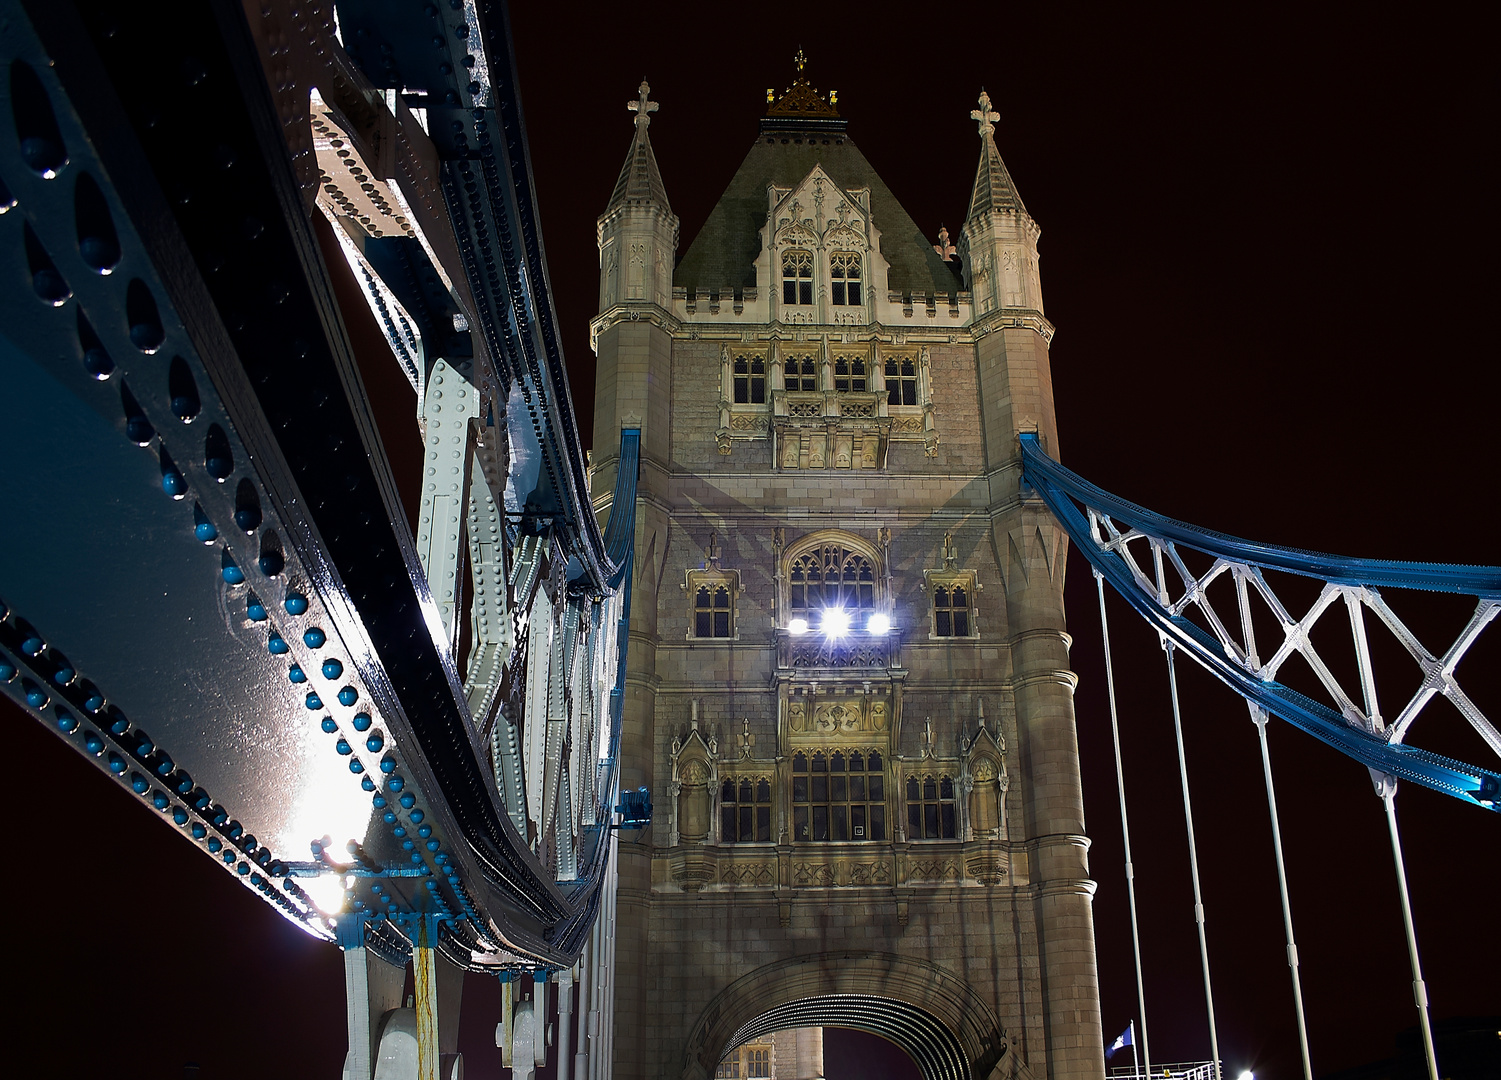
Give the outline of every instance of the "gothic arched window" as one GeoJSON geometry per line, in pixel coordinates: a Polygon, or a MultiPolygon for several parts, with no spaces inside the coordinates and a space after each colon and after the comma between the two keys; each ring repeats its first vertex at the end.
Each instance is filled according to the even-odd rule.
{"type": "Polygon", "coordinates": [[[793,758],[792,783],[793,839],[800,842],[880,841],[886,839],[883,762],[879,751],[836,751],[797,752],[793,758]]]}
{"type": "Polygon", "coordinates": [[[766,363],[762,357],[737,357],[733,362],[733,398],[735,404],[764,404],[766,399],[766,363]]]}
{"type": "Polygon", "coordinates": [[[724,843],[747,842],[767,842],[771,840],[771,812],[772,790],[769,779],[763,778],[727,778],[722,784],[720,801],[721,821],[721,839],[724,843]]]}
{"type": "Polygon", "coordinates": [[[695,595],[695,636],[702,638],[724,638],[733,637],[731,592],[725,583],[699,585],[695,595]]]}
{"type": "Polygon", "coordinates": [[[789,603],[794,616],[805,616],[808,612],[827,607],[839,607],[851,612],[874,609],[875,603],[876,568],[869,557],[849,546],[836,542],[820,543],[792,555],[788,563],[789,603]]]}
{"type": "Polygon", "coordinates": [[[855,306],[862,304],[861,273],[861,260],[859,255],[854,253],[841,252],[830,255],[831,292],[832,304],[855,306]]]}
{"type": "Polygon", "coordinates": [[[868,384],[866,360],[859,357],[837,357],[834,362],[834,389],[838,392],[863,392],[867,390],[868,384]]]}
{"type": "Polygon", "coordinates": [[[888,395],[888,406],[914,406],[918,404],[918,387],[917,360],[912,357],[887,357],[884,366],[885,383],[888,395]]]}
{"type": "Polygon", "coordinates": [[[933,594],[934,618],[934,635],[940,637],[971,637],[970,599],[966,581],[961,580],[935,586],[933,594]]]}
{"type": "Polygon", "coordinates": [[[908,826],[908,840],[938,839],[953,839],[957,836],[954,782],[950,776],[908,776],[906,783],[908,826]]]}
{"type": "Polygon", "coordinates": [[[817,363],[811,356],[788,357],[783,361],[785,389],[789,391],[815,391],[817,387],[817,363]]]}
{"type": "Polygon", "coordinates": [[[783,305],[811,305],[813,301],[813,258],[811,252],[800,250],[792,250],[784,253],[782,259],[783,305]]]}

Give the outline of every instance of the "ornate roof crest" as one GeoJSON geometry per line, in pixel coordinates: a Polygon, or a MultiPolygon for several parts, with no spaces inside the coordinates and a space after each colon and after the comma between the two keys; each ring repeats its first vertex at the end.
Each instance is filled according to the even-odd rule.
{"type": "Polygon", "coordinates": [[[772,87],[767,89],[767,117],[820,118],[834,119],[840,117],[837,108],[837,91],[831,91],[826,95],[819,92],[803,74],[807,59],[801,47],[794,58],[797,74],[791,86],[778,95],[772,87]]]}

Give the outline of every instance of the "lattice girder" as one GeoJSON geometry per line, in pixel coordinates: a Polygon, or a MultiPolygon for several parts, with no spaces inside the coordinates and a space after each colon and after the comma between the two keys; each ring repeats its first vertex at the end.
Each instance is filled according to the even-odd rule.
{"type": "Polygon", "coordinates": [[[1188,653],[1248,701],[1288,721],[1366,765],[1380,786],[1405,778],[1495,811],[1501,798],[1501,733],[1459,683],[1456,669],[1501,610],[1501,568],[1351,559],[1249,542],[1169,519],[1102,491],[1042,454],[1035,435],[1022,435],[1024,475],[1092,565],[1168,642],[1188,653]],[[1383,593],[1395,589],[1434,591],[1473,596],[1477,605],[1462,630],[1442,652],[1431,651],[1389,605],[1383,593]],[[1413,723],[1429,702],[1440,696],[1450,701],[1496,756],[1486,767],[1471,765],[1409,744],[1413,723]],[[1391,720],[1381,709],[1367,629],[1367,613],[1374,615],[1421,669],[1421,682],[1391,720]],[[1336,607],[1344,609],[1355,666],[1354,684],[1347,687],[1314,645],[1313,629],[1333,618],[1336,607]],[[1303,613],[1267,579],[1269,570],[1321,581],[1320,592],[1303,613]],[[1286,664],[1297,656],[1306,663],[1328,700],[1317,701],[1278,680],[1286,664]],[[1276,622],[1281,640],[1258,642],[1253,612],[1257,602],[1276,622]],[[1210,587],[1228,573],[1234,585],[1233,611],[1210,595],[1210,587]],[[1185,552],[1210,559],[1208,570],[1196,574],[1184,559],[1185,552]]]}

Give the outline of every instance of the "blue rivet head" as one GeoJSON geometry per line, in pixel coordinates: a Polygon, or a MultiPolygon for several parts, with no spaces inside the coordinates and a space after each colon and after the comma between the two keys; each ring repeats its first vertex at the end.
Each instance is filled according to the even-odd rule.
{"type": "Polygon", "coordinates": [[[22,681],[27,704],[34,709],[40,709],[46,706],[50,699],[47,693],[38,685],[27,679],[22,681]]]}
{"type": "Polygon", "coordinates": [[[218,535],[216,527],[209,521],[205,520],[196,524],[194,528],[194,534],[197,539],[205,543],[210,543],[216,539],[218,535]]]}
{"type": "Polygon", "coordinates": [[[28,656],[37,656],[45,647],[45,643],[43,639],[35,635],[31,635],[22,640],[21,646],[21,652],[28,656]]]}
{"type": "Polygon", "coordinates": [[[405,785],[403,778],[398,775],[393,775],[389,781],[389,787],[393,792],[400,793],[403,789],[405,785]]]}
{"type": "Polygon", "coordinates": [[[340,738],[336,744],[336,749],[339,754],[344,755],[348,755],[352,753],[352,748],[346,739],[340,738]]]}
{"type": "Polygon", "coordinates": [[[321,728],[326,733],[333,734],[337,729],[337,723],[330,717],[325,717],[321,722],[321,728]]]}
{"type": "Polygon", "coordinates": [[[362,763],[356,758],[350,760],[349,765],[349,770],[356,775],[363,773],[364,767],[362,763]]]}
{"type": "Polygon", "coordinates": [[[290,681],[295,684],[303,683],[307,681],[307,677],[305,673],[298,664],[292,664],[289,669],[288,676],[290,681]]]}
{"type": "Polygon", "coordinates": [[[166,810],[170,804],[170,800],[164,792],[157,790],[152,794],[152,804],[159,810],[166,810]]]}
{"type": "Polygon", "coordinates": [[[195,840],[202,840],[207,832],[206,827],[200,823],[193,823],[191,830],[191,834],[195,840]]]}
{"type": "Polygon", "coordinates": [[[185,825],[188,820],[188,815],[187,811],[180,807],[173,809],[172,817],[174,821],[179,827],[185,825]]]}
{"type": "Polygon", "coordinates": [[[220,851],[223,845],[221,839],[214,837],[209,839],[206,846],[211,853],[216,853],[220,851]]]}
{"type": "Polygon", "coordinates": [[[286,611],[293,616],[300,616],[308,610],[308,601],[305,596],[297,592],[288,593],[284,603],[286,611]]]}
{"type": "Polygon", "coordinates": [[[424,813],[420,810],[415,809],[411,812],[410,817],[411,821],[415,824],[420,824],[424,819],[424,813]]]}
{"type": "Polygon", "coordinates": [[[317,693],[314,691],[308,693],[305,699],[305,705],[308,710],[313,711],[320,710],[323,706],[321,699],[317,693]]]}
{"type": "Polygon", "coordinates": [[[404,850],[410,851],[414,850],[415,846],[414,842],[409,839],[402,842],[402,846],[404,850]]]}
{"type": "Polygon", "coordinates": [[[105,745],[101,736],[91,731],[86,733],[84,740],[84,744],[86,749],[91,755],[96,756],[102,752],[105,745]]]}
{"type": "Polygon", "coordinates": [[[236,868],[237,873],[242,876],[248,875],[250,873],[248,864],[244,862],[240,862],[236,868]]]}
{"type": "Polygon", "coordinates": [[[361,784],[362,789],[368,792],[375,790],[375,782],[369,777],[362,777],[361,784]]]}
{"type": "Polygon", "coordinates": [[[366,746],[370,753],[379,753],[384,744],[384,739],[380,733],[374,733],[366,741],[366,746]]]}
{"type": "Polygon", "coordinates": [[[423,825],[418,830],[418,835],[425,839],[430,837],[432,833],[432,827],[429,825],[423,825]]]}
{"type": "Polygon", "coordinates": [[[59,729],[66,733],[70,733],[77,729],[78,725],[78,720],[69,713],[62,710],[58,710],[56,716],[56,721],[59,729]]]}
{"type": "Polygon", "coordinates": [[[307,646],[314,649],[322,647],[326,640],[326,633],[320,628],[314,627],[307,630],[303,636],[304,641],[307,646]]]}
{"type": "Polygon", "coordinates": [[[440,846],[440,842],[435,839],[429,839],[425,845],[430,852],[437,852],[440,846]]]}
{"type": "Polygon", "coordinates": [[[127,767],[127,761],[117,753],[112,752],[108,755],[107,762],[109,770],[116,775],[123,773],[127,767]]]}
{"type": "Polygon", "coordinates": [[[322,669],[322,673],[325,679],[333,680],[338,678],[343,673],[343,665],[339,660],[331,658],[323,662],[322,669]]]}
{"type": "Polygon", "coordinates": [[[388,755],[381,760],[380,764],[380,768],[382,772],[388,775],[394,773],[397,764],[394,758],[388,755]]]}
{"type": "Polygon", "coordinates": [[[415,797],[410,793],[405,793],[400,800],[401,805],[406,809],[411,809],[415,802],[415,797]]]}
{"type": "Polygon", "coordinates": [[[338,691],[338,699],[341,705],[347,706],[353,706],[358,700],[358,692],[353,686],[345,686],[338,691]]]}
{"type": "Polygon", "coordinates": [[[289,647],[285,640],[273,632],[268,639],[268,649],[271,654],[276,655],[281,655],[285,654],[289,651],[289,647]]]}
{"type": "Polygon", "coordinates": [[[65,665],[58,668],[53,675],[53,682],[60,686],[67,686],[76,676],[76,670],[65,665]]]}
{"type": "Polygon", "coordinates": [[[17,669],[4,659],[0,659],[0,684],[7,683],[13,679],[17,673],[17,669]]]}
{"type": "Polygon", "coordinates": [[[394,824],[397,820],[396,814],[392,811],[387,810],[382,816],[382,820],[389,825],[394,824]]]}
{"type": "Polygon", "coordinates": [[[137,773],[133,773],[130,778],[132,788],[137,794],[144,795],[149,789],[149,781],[143,776],[137,773]]]}
{"type": "Polygon", "coordinates": [[[221,570],[222,577],[226,584],[233,586],[242,584],[245,580],[244,572],[239,566],[231,561],[227,561],[227,552],[226,561],[221,570]]]}
{"type": "Polygon", "coordinates": [[[164,493],[175,499],[180,499],[185,496],[187,489],[187,483],[182,473],[174,467],[163,468],[161,482],[164,493]]]}
{"type": "Polygon", "coordinates": [[[262,602],[252,594],[247,601],[247,617],[254,622],[258,622],[265,621],[268,616],[267,610],[262,602]]]}
{"type": "Polygon", "coordinates": [[[386,799],[381,795],[375,795],[372,801],[373,805],[377,810],[384,809],[388,804],[386,799]]]}
{"type": "Polygon", "coordinates": [[[372,718],[368,713],[362,712],[355,715],[352,722],[356,730],[360,732],[364,732],[370,728],[372,723],[372,718]]]}
{"type": "Polygon", "coordinates": [[[393,830],[393,835],[399,839],[405,837],[407,833],[404,827],[398,825],[393,830]]]}

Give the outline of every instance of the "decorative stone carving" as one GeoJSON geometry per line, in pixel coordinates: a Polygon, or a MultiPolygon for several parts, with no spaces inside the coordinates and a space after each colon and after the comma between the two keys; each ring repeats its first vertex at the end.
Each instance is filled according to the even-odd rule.
{"type": "Polygon", "coordinates": [[[702,845],[708,838],[712,821],[712,793],[718,782],[717,761],[717,740],[712,735],[706,740],[699,727],[697,699],[692,702],[692,717],[686,738],[673,737],[672,746],[672,778],[670,786],[672,813],[670,844],[674,847],[681,845],[702,845]]]}
{"type": "Polygon", "coordinates": [[[959,782],[959,791],[966,811],[964,840],[1005,840],[1008,833],[1004,801],[1009,787],[1009,777],[1005,761],[1006,745],[1004,737],[986,726],[982,701],[978,707],[977,730],[973,740],[964,745],[959,782]]]}

